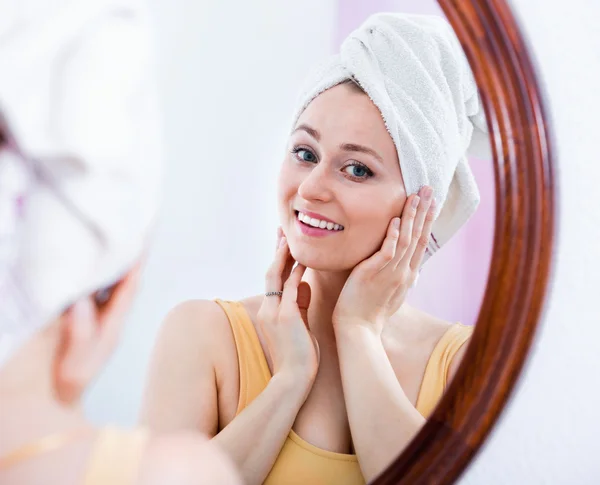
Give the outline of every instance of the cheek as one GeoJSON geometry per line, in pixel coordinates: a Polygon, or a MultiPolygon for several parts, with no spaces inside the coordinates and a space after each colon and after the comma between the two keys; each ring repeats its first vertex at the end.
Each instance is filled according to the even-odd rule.
{"type": "Polygon", "coordinates": [[[278,178],[278,198],[281,203],[289,200],[292,195],[296,192],[295,181],[292,173],[291,173],[287,163],[284,162],[280,170],[278,178]]]}
{"type": "Polygon", "coordinates": [[[289,163],[284,162],[280,170],[277,182],[277,202],[279,217],[279,222],[282,227],[285,230],[291,222],[290,217],[291,212],[290,211],[298,190],[298,185],[297,176],[289,166],[289,163]]]}
{"type": "Polygon", "coordinates": [[[346,205],[349,214],[351,214],[350,218],[356,226],[360,226],[362,230],[366,229],[375,230],[378,228],[384,232],[392,218],[401,214],[401,210],[404,202],[391,195],[387,196],[381,193],[370,193],[348,201],[346,205]]]}
{"type": "Polygon", "coordinates": [[[362,198],[353,202],[354,215],[353,219],[357,222],[356,227],[360,237],[365,243],[368,251],[378,249],[385,237],[389,224],[394,217],[401,215],[405,200],[405,196],[399,197],[397,193],[390,192],[387,194],[383,191],[378,194],[362,198]]]}
{"type": "Polygon", "coordinates": [[[371,217],[368,228],[365,231],[365,238],[368,238],[369,246],[369,251],[378,250],[380,247],[386,234],[388,226],[391,220],[391,217],[381,211],[381,206],[379,206],[379,211],[377,212],[375,217],[371,217]]]}
{"type": "Polygon", "coordinates": [[[393,217],[400,216],[401,216],[406,202],[407,197],[403,193],[401,197],[396,197],[394,198],[394,202],[390,207],[389,217],[390,221],[393,217]]]}
{"type": "Polygon", "coordinates": [[[403,184],[395,183],[388,185],[386,190],[381,190],[379,199],[380,207],[386,209],[385,215],[388,219],[388,223],[394,217],[402,216],[402,212],[407,198],[403,184]]]}
{"type": "Polygon", "coordinates": [[[379,248],[389,220],[386,213],[382,209],[383,205],[379,198],[371,198],[365,197],[354,200],[351,206],[347,206],[351,215],[347,221],[351,224],[352,230],[348,234],[347,242],[351,243],[353,256],[362,259],[367,257],[379,248]]]}

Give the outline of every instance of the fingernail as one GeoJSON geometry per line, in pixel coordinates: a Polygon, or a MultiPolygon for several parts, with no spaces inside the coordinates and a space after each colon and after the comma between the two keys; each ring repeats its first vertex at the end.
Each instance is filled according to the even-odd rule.
{"type": "Polygon", "coordinates": [[[418,196],[416,196],[412,201],[412,207],[416,209],[418,206],[420,201],[420,197],[418,196]]]}
{"type": "Polygon", "coordinates": [[[279,248],[281,248],[285,246],[286,242],[286,237],[284,237],[286,236],[282,237],[279,244],[279,248]]]}
{"type": "Polygon", "coordinates": [[[399,228],[400,224],[400,218],[397,217],[393,219],[393,227],[398,228],[399,228]]]}

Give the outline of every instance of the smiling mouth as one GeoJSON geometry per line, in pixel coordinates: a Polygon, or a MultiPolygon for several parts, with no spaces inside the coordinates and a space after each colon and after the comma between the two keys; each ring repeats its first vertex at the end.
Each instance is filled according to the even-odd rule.
{"type": "Polygon", "coordinates": [[[344,230],[344,226],[330,221],[326,221],[313,218],[299,211],[294,211],[297,219],[300,223],[313,228],[322,229],[334,232],[344,230]]]}

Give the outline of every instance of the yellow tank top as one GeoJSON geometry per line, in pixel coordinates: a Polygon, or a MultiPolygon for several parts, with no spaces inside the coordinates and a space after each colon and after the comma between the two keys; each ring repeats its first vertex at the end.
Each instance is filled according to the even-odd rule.
{"type": "MultiPolygon", "coordinates": [[[[126,431],[111,427],[107,427],[98,431],[93,444],[92,450],[88,458],[83,471],[81,485],[135,485],[138,481],[138,475],[143,455],[148,439],[149,433],[144,429],[139,429],[126,431]]],[[[39,456],[71,444],[83,434],[92,430],[80,428],[73,433],[67,432],[46,436],[27,444],[3,457],[0,457],[0,470],[6,469],[18,464],[32,460],[39,456]]]]}
{"type": "Polygon", "coordinates": [[[100,432],[89,460],[82,485],[135,485],[138,480],[138,475],[144,451],[148,442],[149,434],[145,429],[127,430],[122,430],[115,428],[105,428],[100,432]]]}
{"type": "MultiPolygon", "coordinates": [[[[274,465],[263,485],[362,485],[366,483],[362,475],[356,455],[338,453],[321,449],[307,442],[291,430],[282,448],[274,465]]],[[[217,299],[216,301],[223,309],[227,315],[233,332],[238,355],[240,388],[236,416],[263,391],[272,377],[255,328],[243,305],[239,302],[225,301],[217,299]]],[[[454,355],[472,334],[472,327],[457,323],[451,326],[436,345],[427,365],[417,401],[416,409],[427,418],[442,395],[446,385],[448,369],[454,355]]]]}

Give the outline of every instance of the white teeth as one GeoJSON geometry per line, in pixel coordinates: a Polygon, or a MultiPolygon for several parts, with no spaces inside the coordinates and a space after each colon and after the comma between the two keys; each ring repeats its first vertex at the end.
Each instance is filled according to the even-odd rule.
{"type": "Polygon", "coordinates": [[[304,223],[316,228],[338,231],[339,230],[343,230],[343,226],[332,222],[325,221],[310,217],[302,212],[298,212],[298,219],[304,223]]]}

